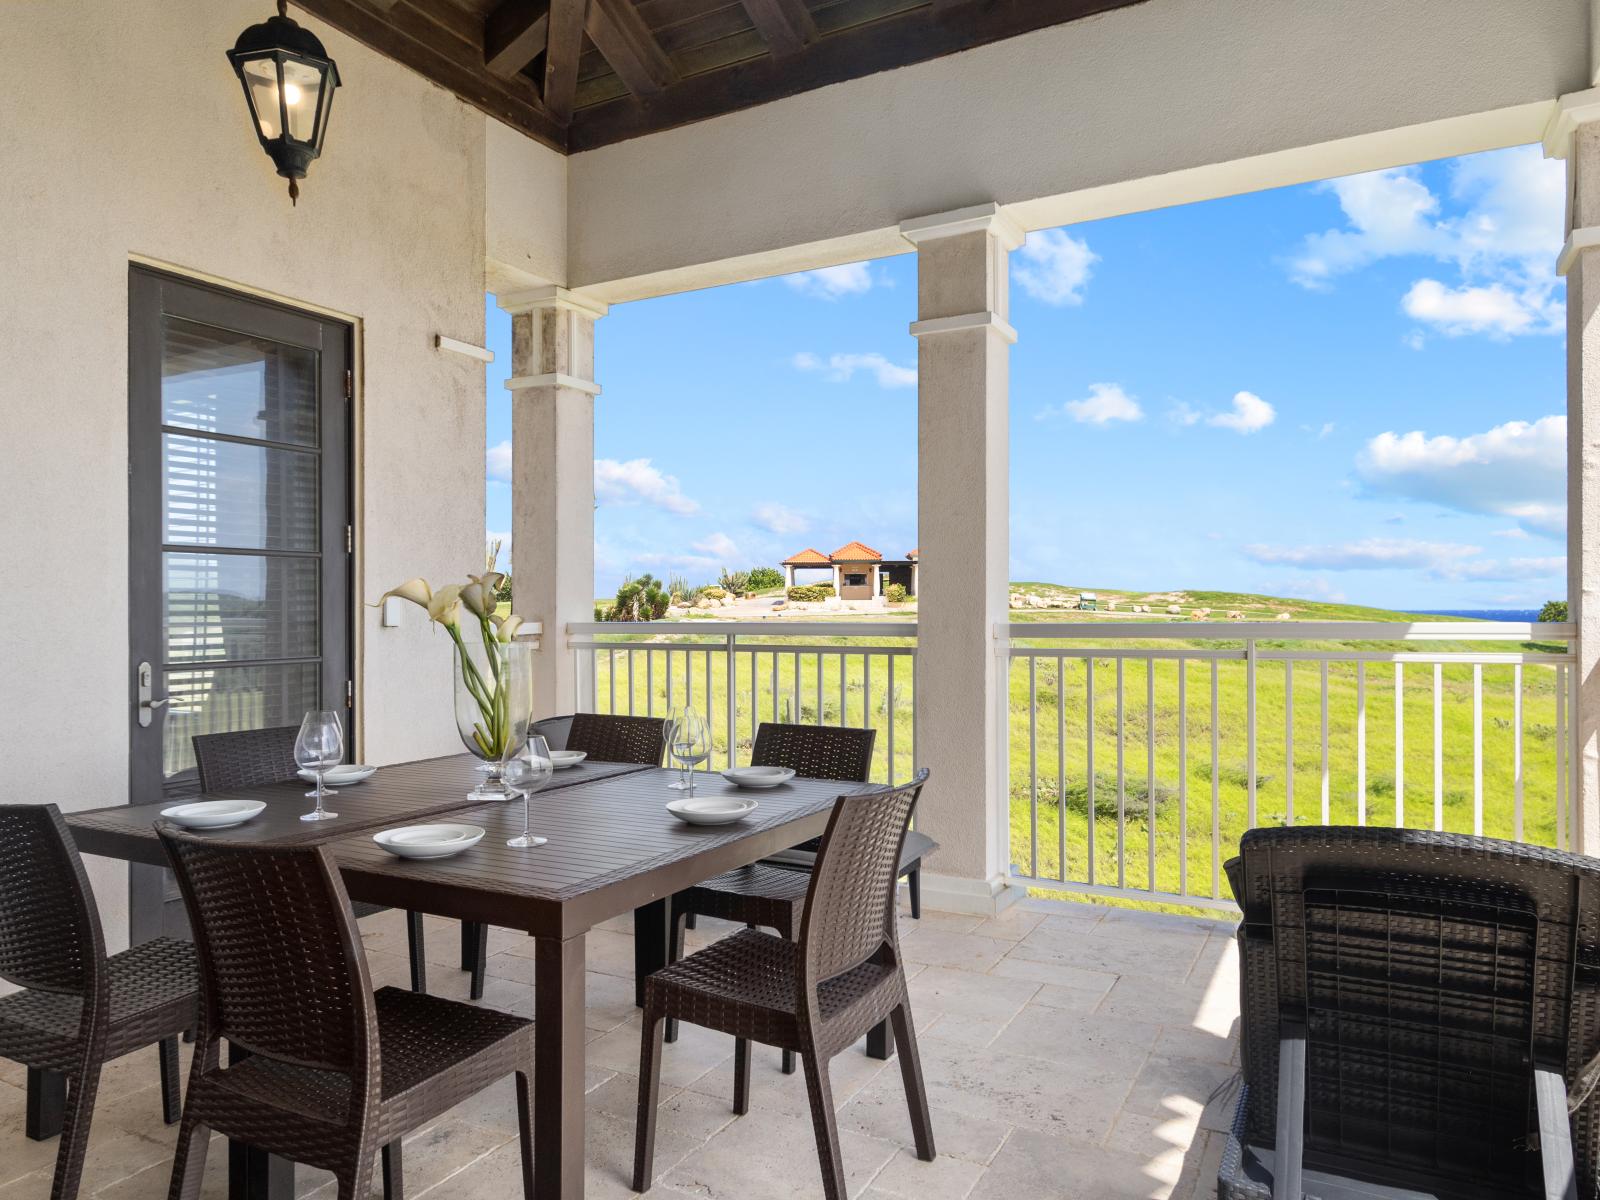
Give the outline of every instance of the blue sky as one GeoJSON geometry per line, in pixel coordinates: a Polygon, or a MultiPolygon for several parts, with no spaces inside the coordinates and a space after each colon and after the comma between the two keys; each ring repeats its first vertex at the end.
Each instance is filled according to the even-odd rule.
{"type": "MultiPolygon", "coordinates": [[[[1012,322],[1021,335],[1012,355],[1012,577],[1085,586],[1241,590],[1413,608],[1529,607],[1564,594],[1564,294],[1552,269],[1562,233],[1562,167],[1528,147],[1044,231],[1012,256],[1012,322]]],[[[856,538],[895,558],[916,545],[915,258],[906,256],[618,306],[597,327],[596,595],[609,593],[625,573],[684,574],[692,583],[714,579],[719,569],[771,564],[808,545],[826,552],[856,538]]],[[[487,524],[491,531],[509,531],[509,319],[489,304],[487,524]]]]}

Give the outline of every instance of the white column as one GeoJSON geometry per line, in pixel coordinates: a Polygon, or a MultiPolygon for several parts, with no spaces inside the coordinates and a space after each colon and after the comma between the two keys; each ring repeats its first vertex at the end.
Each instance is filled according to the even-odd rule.
{"type": "Polygon", "coordinates": [[[843,570],[842,566],[835,565],[833,568],[833,581],[836,596],[842,595],[843,583],[843,570]]]}
{"type": "Polygon", "coordinates": [[[1567,279],[1568,355],[1567,452],[1568,587],[1569,618],[1575,625],[1576,683],[1570,721],[1571,726],[1572,848],[1588,854],[1600,853],[1600,256],[1594,252],[1600,245],[1600,93],[1600,89],[1563,97],[1545,135],[1546,154],[1567,159],[1567,238],[1557,268],[1567,279]]]}
{"type": "Polygon", "coordinates": [[[918,343],[918,545],[929,564],[928,581],[919,581],[916,711],[918,755],[933,774],[919,807],[918,825],[942,845],[922,883],[930,908],[993,913],[1021,892],[1004,884],[1008,863],[1008,800],[1004,641],[996,642],[995,627],[1006,620],[1009,543],[1008,359],[1016,334],[1008,322],[1008,252],[1022,242],[1022,232],[994,204],[903,222],[900,231],[918,250],[918,319],[910,328],[918,343]]]}
{"type": "Polygon", "coordinates": [[[512,315],[512,377],[505,382],[513,397],[513,528],[512,565],[514,606],[523,619],[543,622],[541,648],[535,657],[535,715],[542,716],[574,711],[579,703],[577,666],[566,636],[567,623],[593,620],[594,572],[593,404],[600,390],[594,381],[594,322],[606,313],[608,306],[557,287],[541,287],[500,296],[498,304],[512,315]]]}
{"type": "Polygon", "coordinates": [[[795,585],[795,569],[793,565],[787,564],[784,567],[786,579],[786,588],[793,588],[795,585]]]}

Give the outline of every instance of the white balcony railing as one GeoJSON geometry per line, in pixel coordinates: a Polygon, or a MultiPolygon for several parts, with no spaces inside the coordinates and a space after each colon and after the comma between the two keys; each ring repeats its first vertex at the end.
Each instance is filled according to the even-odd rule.
{"type": "Polygon", "coordinates": [[[1019,623],[997,628],[997,642],[1011,669],[1008,709],[1012,868],[1015,881],[1029,887],[1209,906],[1230,906],[1220,870],[1246,829],[1263,823],[1382,824],[1476,833],[1565,847],[1570,839],[1571,625],[1482,623],[1104,623],[1019,623]]]}

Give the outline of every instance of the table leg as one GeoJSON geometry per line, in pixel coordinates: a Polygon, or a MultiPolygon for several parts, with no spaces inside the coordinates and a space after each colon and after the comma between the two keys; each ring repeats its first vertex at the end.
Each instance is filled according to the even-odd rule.
{"type": "Polygon", "coordinates": [[[570,938],[540,937],[535,939],[534,974],[535,1001],[533,1107],[534,1171],[534,1200],[582,1200],[585,1184],[585,934],[570,938]]]}
{"type": "MultiPolygon", "coordinates": [[[[228,1200],[293,1200],[295,1193],[294,1162],[238,1141],[230,1140],[228,1147],[228,1200]]],[[[228,1044],[228,1060],[231,1065],[247,1057],[249,1052],[228,1044]]]]}
{"type": "Polygon", "coordinates": [[[667,897],[635,909],[634,913],[636,992],[636,1007],[644,1007],[644,984],[649,975],[666,966],[669,960],[671,898],[667,897]]]}
{"type": "Polygon", "coordinates": [[[67,1076],[59,1072],[38,1068],[28,1067],[26,1075],[26,1111],[25,1132],[29,1139],[42,1141],[58,1136],[63,1128],[67,1087],[67,1076]]]}

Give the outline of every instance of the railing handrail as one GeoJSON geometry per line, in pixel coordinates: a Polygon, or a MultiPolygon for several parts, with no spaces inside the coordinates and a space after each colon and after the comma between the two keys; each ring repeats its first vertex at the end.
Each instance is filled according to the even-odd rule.
{"type": "Polygon", "coordinates": [[[1198,622],[1176,619],[1169,621],[1020,622],[997,624],[994,636],[1004,639],[1121,640],[1173,639],[1178,640],[1377,641],[1571,641],[1577,634],[1573,623],[1473,621],[1447,622],[1278,621],[1220,621],[1198,622]]]}
{"type": "Polygon", "coordinates": [[[855,637],[914,638],[918,635],[916,622],[775,620],[769,621],[723,621],[712,617],[688,621],[604,622],[572,622],[565,627],[569,638],[586,635],[643,633],[685,635],[700,633],[722,637],[762,636],[771,637],[855,637]]]}

